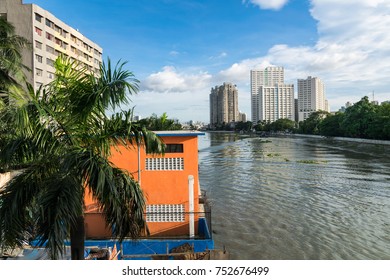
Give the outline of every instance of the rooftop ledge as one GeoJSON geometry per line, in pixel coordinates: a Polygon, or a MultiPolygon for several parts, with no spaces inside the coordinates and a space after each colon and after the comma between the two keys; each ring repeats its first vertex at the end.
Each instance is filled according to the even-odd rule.
{"type": "Polygon", "coordinates": [[[173,131],[153,131],[155,134],[161,137],[163,136],[167,137],[168,136],[201,136],[206,134],[203,132],[192,130],[175,130],[173,131]]]}

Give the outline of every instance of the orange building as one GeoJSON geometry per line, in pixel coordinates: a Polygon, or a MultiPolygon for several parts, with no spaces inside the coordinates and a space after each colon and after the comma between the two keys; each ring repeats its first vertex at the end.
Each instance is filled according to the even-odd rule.
{"type": "MultiPolygon", "coordinates": [[[[199,184],[198,165],[198,136],[205,133],[188,131],[160,131],[156,133],[162,140],[166,146],[165,155],[156,155],[148,154],[143,147],[128,150],[123,147],[119,147],[119,151],[113,150],[111,161],[118,167],[126,170],[133,175],[135,179],[139,181],[146,200],[146,219],[151,236],[170,237],[186,236],[192,238],[198,234],[198,221],[204,212],[199,184]]],[[[86,204],[87,210],[85,214],[86,230],[86,238],[111,238],[111,232],[106,226],[101,213],[93,207],[94,203],[90,198],[86,198],[86,204]]]]}

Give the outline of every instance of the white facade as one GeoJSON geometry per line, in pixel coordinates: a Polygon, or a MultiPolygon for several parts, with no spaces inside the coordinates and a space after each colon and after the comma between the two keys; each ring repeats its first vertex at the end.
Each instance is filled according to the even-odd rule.
{"type": "Polygon", "coordinates": [[[255,125],[259,121],[266,121],[273,122],[279,119],[284,118],[295,120],[294,107],[294,85],[290,84],[284,84],[284,67],[268,67],[263,70],[251,70],[250,74],[251,90],[251,105],[252,121],[255,125]]]}
{"type": "Polygon", "coordinates": [[[298,121],[303,121],[309,117],[311,113],[320,110],[330,112],[329,105],[325,97],[325,87],[320,78],[310,76],[306,79],[298,79],[297,83],[298,87],[298,121]]]}
{"type": "Polygon", "coordinates": [[[275,86],[260,86],[259,91],[259,114],[260,120],[269,122],[273,122],[279,119],[288,119],[293,120],[295,119],[294,110],[294,84],[279,84],[275,86]]]}
{"type": "Polygon", "coordinates": [[[0,14],[5,17],[8,21],[14,25],[16,34],[24,37],[32,43],[32,49],[23,51],[23,64],[32,70],[26,73],[28,82],[32,84],[35,90],[41,86],[50,82],[54,79],[55,70],[53,66],[56,58],[61,54],[79,62],[93,72],[98,72],[102,59],[102,48],[76,30],[66,24],[47,11],[34,4],[23,4],[23,0],[0,0],[0,14]]]}

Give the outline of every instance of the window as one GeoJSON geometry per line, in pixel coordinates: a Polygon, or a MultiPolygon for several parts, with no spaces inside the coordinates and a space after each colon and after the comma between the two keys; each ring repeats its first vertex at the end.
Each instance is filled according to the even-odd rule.
{"type": "Polygon", "coordinates": [[[42,56],[36,54],[35,57],[38,62],[42,63],[42,56]]]}
{"type": "Polygon", "coordinates": [[[147,172],[148,171],[179,171],[184,170],[184,158],[146,158],[145,163],[147,172]]]}
{"type": "Polygon", "coordinates": [[[46,47],[46,51],[52,54],[55,54],[55,51],[53,47],[47,45],[46,47]]]}
{"type": "Polygon", "coordinates": [[[42,30],[40,28],[36,27],[35,28],[35,32],[40,36],[42,36],[42,30]]]}
{"type": "Polygon", "coordinates": [[[55,25],[54,28],[54,30],[60,34],[62,33],[62,30],[59,26],[55,25]]]}
{"type": "Polygon", "coordinates": [[[146,208],[146,218],[147,222],[183,222],[185,221],[184,210],[184,205],[182,204],[160,204],[162,205],[156,204],[158,205],[147,205],[146,208]]]}
{"type": "Polygon", "coordinates": [[[42,49],[42,43],[38,41],[35,41],[35,47],[38,49],[42,49]]]}
{"type": "Polygon", "coordinates": [[[183,144],[167,144],[165,149],[165,153],[183,153],[183,144]]]}
{"type": "Polygon", "coordinates": [[[43,70],[42,69],[36,68],[36,75],[38,76],[42,76],[43,70]]]}
{"type": "Polygon", "coordinates": [[[35,20],[39,22],[42,22],[42,16],[37,13],[35,13],[35,20]]]}
{"type": "Polygon", "coordinates": [[[60,46],[62,46],[62,41],[60,39],[56,38],[55,39],[55,43],[60,46]]]}
{"type": "Polygon", "coordinates": [[[54,40],[54,36],[51,34],[47,32],[46,33],[46,38],[49,40],[53,41],[54,40]]]}
{"type": "Polygon", "coordinates": [[[54,67],[54,60],[47,58],[46,61],[47,65],[54,67]]]}
{"type": "Polygon", "coordinates": [[[47,19],[46,20],[46,25],[49,27],[54,28],[54,23],[47,19]]]}
{"type": "Polygon", "coordinates": [[[54,73],[51,72],[47,72],[47,78],[52,79],[54,79],[54,73]]]}

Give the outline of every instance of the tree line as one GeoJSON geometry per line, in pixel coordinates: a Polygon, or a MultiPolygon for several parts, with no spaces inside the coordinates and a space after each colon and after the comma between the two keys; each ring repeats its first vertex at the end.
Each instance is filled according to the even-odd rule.
{"type": "Polygon", "coordinates": [[[364,96],[360,101],[349,107],[343,112],[337,112],[333,114],[325,111],[318,111],[311,113],[307,119],[298,123],[288,119],[279,119],[273,122],[260,121],[252,127],[257,132],[285,132],[306,134],[319,135],[333,137],[346,137],[385,140],[390,140],[390,103],[384,103],[377,105],[369,101],[368,97],[364,96]]]}
{"type": "Polygon", "coordinates": [[[343,112],[338,112],[333,114],[323,111],[314,112],[304,121],[299,123],[299,127],[295,130],[299,133],[338,137],[346,137],[385,140],[390,140],[390,103],[383,103],[379,105],[371,103],[366,95],[360,101],[349,107],[343,112]]]}

